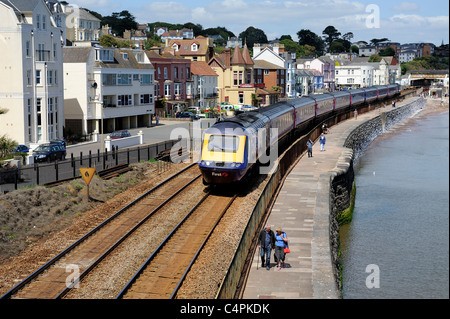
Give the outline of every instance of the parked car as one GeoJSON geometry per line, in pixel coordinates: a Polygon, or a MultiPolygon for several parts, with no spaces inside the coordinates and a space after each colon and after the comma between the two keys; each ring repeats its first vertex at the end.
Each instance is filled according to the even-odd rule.
{"type": "Polygon", "coordinates": [[[47,144],[43,144],[38,146],[33,152],[33,156],[35,160],[35,162],[50,162],[54,160],[64,160],[66,156],[66,150],[64,146],[60,144],[53,143],[49,143],[47,144]]]}
{"type": "Polygon", "coordinates": [[[122,131],[117,131],[113,132],[109,135],[111,139],[117,139],[126,137],[130,137],[131,135],[131,133],[126,130],[120,130],[122,131]]]}
{"type": "Polygon", "coordinates": [[[25,145],[21,144],[21,145],[16,146],[13,151],[15,153],[25,153],[29,152],[29,148],[25,145]]]}
{"type": "Polygon", "coordinates": [[[193,112],[184,111],[183,112],[179,112],[176,114],[176,118],[185,118],[198,119],[200,118],[199,115],[195,114],[191,113],[193,112]]]}
{"type": "Polygon", "coordinates": [[[64,146],[65,149],[66,145],[66,141],[61,139],[53,139],[55,140],[51,140],[50,143],[53,144],[59,144],[64,146]]]}

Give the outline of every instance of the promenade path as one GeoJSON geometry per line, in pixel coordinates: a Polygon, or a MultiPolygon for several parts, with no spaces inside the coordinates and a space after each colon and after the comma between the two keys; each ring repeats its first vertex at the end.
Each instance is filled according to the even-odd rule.
{"type": "MultiPolygon", "coordinates": [[[[341,298],[332,273],[331,258],[328,242],[329,242],[328,218],[329,214],[329,172],[335,168],[341,155],[349,150],[343,147],[345,140],[353,130],[364,122],[392,109],[390,105],[349,119],[332,127],[326,137],[325,151],[320,151],[320,145],[317,139],[313,146],[313,157],[309,158],[305,152],[286,178],[270,214],[266,224],[271,225],[273,232],[278,226],[287,233],[291,253],[286,255],[286,267],[278,271],[273,257],[274,251],[272,249],[270,271],[262,266],[258,248],[256,250],[242,299],[274,299],[283,298],[294,299],[305,298],[312,299],[341,298]]],[[[407,98],[402,102],[397,102],[396,108],[400,107],[408,102],[407,98]]]]}

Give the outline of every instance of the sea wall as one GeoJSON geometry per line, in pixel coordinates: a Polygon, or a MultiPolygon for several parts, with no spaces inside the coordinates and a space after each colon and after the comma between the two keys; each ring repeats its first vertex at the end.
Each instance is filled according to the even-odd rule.
{"type": "Polygon", "coordinates": [[[353,165],[375,139],[394,125],[404,120],[425,106],[426,101],[422,98],[415,98],[408,103],[399,107],[386,112],[380,109],[380,115],[363,123],[349,133],[345,139],[344,145],[345,149],[342,153],[334,170],[329,173],[329,220],[330,248],[333,271],[338,289],[340,292],[342,289],[340,274],[341,265],[339,255],[339,222],[341,213],[349,208],[353,199],[352,194],[354,182],[354,174],[353,165]]]}

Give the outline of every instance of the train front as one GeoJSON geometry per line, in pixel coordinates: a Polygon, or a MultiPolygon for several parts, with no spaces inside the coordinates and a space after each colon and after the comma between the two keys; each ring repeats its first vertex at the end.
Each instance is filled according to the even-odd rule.
{"type": "Polygon", "coordinates": [[[248,169],[248,137],[245,131],[240,126],[235,123],[225,122],[221,122],[206,130],[203,137],[199,167],[202,173],[204,184],[227,184],[240,181],[246,173],[248,169]]]}

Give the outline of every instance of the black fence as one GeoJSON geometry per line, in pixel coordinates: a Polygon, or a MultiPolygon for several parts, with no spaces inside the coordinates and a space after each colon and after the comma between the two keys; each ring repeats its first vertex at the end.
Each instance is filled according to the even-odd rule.
{"type": "Polygon", "coordinates": [[[79,168],[84,167],[90,167],[94,168],[98,171],[113,167],[122,164],[129,164],[154,159],[161,153],[171,149],[173,145],[180,141],[174,140],[143,146],[124,149],[115,149],[110,152],[106,151],[101,153],[100,150],[86,154],[80,153],[80,156],[76,157],[72,153],[70,157],[62,161],[57,161],[50,163],[36,163],[32,165],[26,165],[19,168],[16,167],[0,169],[0,192],[5,193],[19,188],[35,186],[80,176],[79,168]]]}

